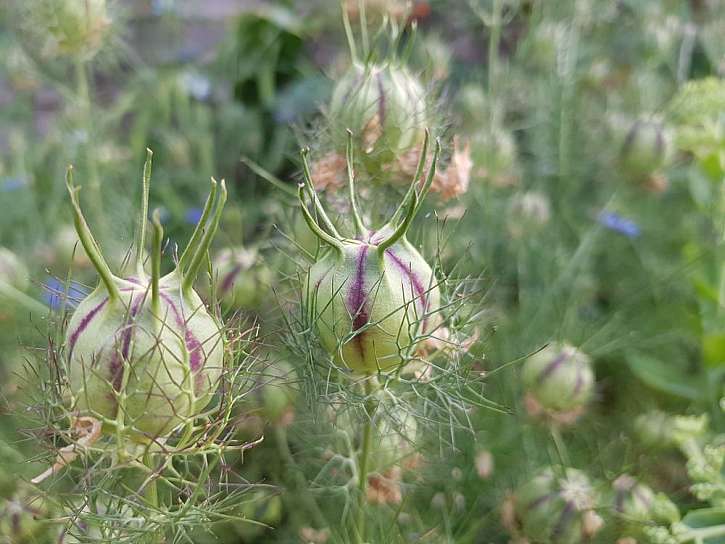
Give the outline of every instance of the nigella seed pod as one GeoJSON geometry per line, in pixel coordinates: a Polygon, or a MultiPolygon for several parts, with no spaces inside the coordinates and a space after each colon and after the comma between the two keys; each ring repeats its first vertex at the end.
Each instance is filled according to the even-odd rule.
{"type": "Polygon", "coordinates": [[[218,254],[214,261],[214,267],[217,279],[217,297],[226,309],[256,309],[267,294],[272,280],[272,272],[264,263],[260,262],[258,254],[256,250],[239,247],[224,250],[218,254]]]}
{"type": "Polygon", "coordinates": [[[150,180],[151,154],[149,150],[144,170],[143,205],[136,243],[136,275],[123,279],[112,274],[82,214],[78,198],[79,189],[72,184],[72,169],[68,170],[67,185],[74,213],[75,226],[84,249],[100,277],[99,286],[83,300],[73,314],[68,325],[64,347],[67,361],[71,408],[76,414],[101,420],[105,429],[143,441],[165,436],[180,424],[196,416],[208,403],[221,377],[224,351],[222,326],[208,311],[192,287],[217,229],[226,196],[224,181],[213,213],[218,184],[214,181],[201,218],[175,269],[162,278],[160,273],[163,232],[156,210],[153,221],[154,227],[150,278],[144,269],[143,260],[148,211],[148,193],[150,180]]]}
{"type": "Polygon", "coordinates": [[[643,528],[654,523],[669,524],[679,521],[679,512],[677,508],[667,496],[661,493],[657,494],[648,486],[626,474],[622,474],[612,483],[612,504],[614,512],[623,524],[625,531],[636,536],[641,532],[643,528]]]}
{"type": "Polygon", "coordinates": [[[407,241],[406,234],[432,182],[439,150],[437,145],[427,179],[420,189],[418,182],[422,174],[428,145],[427,132],[421,157],[416,174],[405,198],[389,222],[378,230],[368,230],[363,224],[355,199],[351,133],[349,133],[347,148],[348,179],[350,202],[357,236],[351,239],[340,235],[322,207],[314,191],[307,164],[306,151],[302,153],[306,184],[299,186],[301,210],[310,228],[324,244],[330,247],[310,269],[306,281],[308,310],[320,336],[321,343],[337,363],[358,372],[367,374],[394,369],[405,363],[418,338],[434,329],[439,305],[439,293],[433,271],[414,246],[407,241]],[[316,223],[307,207],[304,197],[305,189],[312,198],[321,224],[316,223]]]}
{"type": "Polygon", "coordinates": [[[529,481],[518,488],[513,497],[513,517],[511,529],[536,542],[549,542],[559,544],[577,544],[588,541],[602,526],[602,520],[594,511],[597,501],[597,496],[587,476],[581,471],[569,468],[558,467],[545,469],[529,481]]]}
{"type": "Polygon", "coordinates": [[[528,393],[546,412],[558,413],[575,411],[583,408],[592,397],[594,386],[594,375],[589,357],[577,348],[565,343],[554,342],[529,357],[523,366],[522,377],[523,383],[528,393]]]}
{"type": "Polygon", "coordinates": [[[670,144],[668,135],[663,125],[657,121],[638,120],[631,127],[625,138],[621,153],[621,164],[624,174],[635,181],[646,181],[654,173],[665,164],[668,157],[670,144]]]}
{"type": "Polygon", "coordinates": [[[428,123],[428,109],[424,90],[421,84],[404,66],[392,61],[383,65],[365,64],[355,61],[347,72],[337,83],[334,89],[329,109],[329,117],[335,130],[333,136],[342,139],[346,130],[350,130],[360,138],[362,147],[366,154],[380,154],[381,162],[389,162],[402,153],[420,145],[424,137],[424,130],[428,123]]]}

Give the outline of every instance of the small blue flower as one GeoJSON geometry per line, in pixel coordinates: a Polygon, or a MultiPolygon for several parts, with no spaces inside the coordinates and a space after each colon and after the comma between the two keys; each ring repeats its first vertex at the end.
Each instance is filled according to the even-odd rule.
{"type": "Polygon", "coordinates": [[[206,101],[212,96],[212,84],[210,80],[201,74],[196,72],[186,71],[181,76],[181,83],[189,95],[199,101],[206,101]]]}
{"type": "Polygon", "coordinates": [[[75,281],[71,281],[66,290],[66,283],[55,277],[51,276],[47,280],[43,285],[43,298],[46,304],[53,310],[59,310],[65,301],[65,307],[69,309],[75,309],[78,305],[87,295],[89,291],[85,286],[75,281]]]}
{"type": "Polygon", "coordinates": [[[4,177],[0,182],[0,192],[12,192],[20,189],[26,186],[27,184],[26,180],[21,177],[4,177]]]}
{"type": "Polygon", "coordinates": [[[606,228],[630,238],[638,238],[641,232],[640,227],[635,222],[624,217],[614,212],[603,210],[599,214],[597,219],[599,223],[606,228]]]}
{"type": "Polygon", "coordinates": [[[196,225],[200,220],[203,212],[202,208],[198,207],[193,207],[187,209],[184,216],[185,222],[189,224],[196,225]]]}

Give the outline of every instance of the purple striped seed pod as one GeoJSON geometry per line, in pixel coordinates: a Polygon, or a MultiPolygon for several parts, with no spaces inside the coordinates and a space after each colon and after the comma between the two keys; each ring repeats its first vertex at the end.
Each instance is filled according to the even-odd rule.
{"type": "Polygon", "coordinates": [[[366,154],[383,154],[382,160],[387,162],[421,144],[428,121],[429,115],[425,92],[420,82],[402,65],[392,61],[383,65],[353,63],[348,71],[336,84],[331,100],[328,115],[334,129],[333,137],[343,139],[346,130],[351,130],[361,139],[360,143],[366,154]]]}
{"type": "Polygon", "coordinates": [[[216,181],[212,180],[212,190],[196,230],[173,271],[161,278],[160,268],[163,233],[157,209],[153,217],[153,250],[151,254],[151,276],[147,275],[143,263],[148,207],[148,188],[150,181],[151,155],[149,150],[144,172],[144,198],[136,249],[136,275],[122,279],[112,274],[81,212],[76,188],[72,181],[72,169],[68,170],[67,185],[73,207],[76,228],[86,253],[100,276],[99,286],[79,304],[68,324],[64,347],[67,361],[71,408],[76,414],[98,418],[105,426],[138,441],[145,441],[166,435],[179,425],[197,415],[208,403],[219,382],[223,365],[224,342],[222,326],[209,312],[192,287],[217,228],[226,197],[224,181],[217,201],[216,181]],[[216,199],[216,209],[211,213],[216,199]]]}
{"type": "Polygon", "coordinates": [[[222,250],[214,260],[217,281],[216,286],[218,299],[226,309],[244,309],[249,310],[256,309],[268,293],[272,279],[272,272],[264,263],[260,262],[258,253],[254,250],[239,247],[222,250]]]}
{"type": "Polygon", "coordinates": [[[626,522],[634,525],[641,524],[651,521],[653,515],[651,515],[655,500],[655,495],[650,487],[637,481],[636,479],[626,474],[622,474],[612,483],[613,497],[613,508],[619,518],[626,522]]]}
{"type": "Polygon", "coordinates": [[[594,375],[589,357],[578,349],[565,343],[554,342],[528,358],[523,366],[522,375],[523,384],[527,391],[541,406],[546,412],[568,412],[584,407],[591,399],[594,388],[594,375]]]}
{"type": "Polygon", "coordinates": [[[348,178],[356,235],[353,239],[340,236],[314,193],[305,151],[303,157],[306,185],[300,185],[299,192],[302,212],[310,228],[329,249],[310,269],[306,282],[308,310],[319,334],[322,345],[333,357],[336,362],[357,372],[369,374],[378,371],[387,371],[405,364],[418,339],[435,328],[439,306],[439,292],[433,271],[414,246],[407,241],[406,232],[432,182],[439,149],[437,145],[428,177],[421,188],[418,183],[427,152],[428,138],[426,134],[418,170],[405,198],[389,222],[378,230],[369,230],[364,226],[356,205],[352,167],[352,134],[349,132],[347,148],[348,178]],[[305,189],[312,196],[322,227],[314,220],[304,201],[305,189]]]}
{"type": "Polygon", "coordinates": [[[556,469],[550,467],[545,469],[517,489],[513,496],[514,514],[514,521],[512,529],[535,542],[547,542],[557,544],[580,544],[589,540],[602,527],[602,520],[594,511],[598,498],[587,476],[579,470],[560,467],[556,469]]]}

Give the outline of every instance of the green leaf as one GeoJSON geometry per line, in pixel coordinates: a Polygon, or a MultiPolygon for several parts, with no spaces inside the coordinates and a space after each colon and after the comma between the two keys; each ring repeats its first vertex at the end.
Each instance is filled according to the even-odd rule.
{"type": "Polygon", "coordinates": [[[702,397],[702,384],[700,378],[686,375],[684,371],[673,364],[665,362],[651,356],[635,352],[628,352],[625,357],[632,372],[643,382],[650,387],[664,393],[690,400],[696,400],[702,397]]]}

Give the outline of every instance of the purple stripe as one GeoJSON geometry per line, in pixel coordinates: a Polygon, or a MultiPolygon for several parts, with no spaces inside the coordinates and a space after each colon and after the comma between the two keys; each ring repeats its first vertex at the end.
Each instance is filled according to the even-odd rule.
{"type": "Polygon", "coordinates": [[[84,331],[99,312],[108,301],[108,298],[105,298],[89,312],[83,318],[76,329],[71,334],[69,338],[69,358],[72,356],[73,350],[80,334],[84,331]]]}
{"type": "Polygon", "coordinates": [[[393,253],[392,249],[387,249],[385,254],[390,257],[398,269],[405,275],[410,282],[411,287],[415,292],[415,304],[421,306],[422,313],[424,314],[422,324],[422,332],[425,332],[427,327],[428,317],[426,314],[429,307],[429,301],[426,295],[426,289],[418,276],[414,274],[410,262],[407,266],[405,262],[393,253]]]}
{"type": "Polygon", "coordinates": [[[140,309],[141,304],[145,299],[146,291],[137,297],[136,301],[132,303],[128,318],[128,322],[125,327],[122,333],[122,347],[120,353],[115,349],[111,362],[110,369],[112,383],[114,390],[118,392],[121,388],[123,376],[123,361],[127,361],[134,324],[133,321],[140,309]]]}
{"type": "Polygon", "coordinates": [[[557,495],[554,491],[551,493],[547,494],[540,497],[531,502],[527,506],[527,510],[535,509],[552,499],[557,495]]]}
{"type": "Polygon", "coordinates": [[[583,386],[584,380],[583,381],[582,369],[581,365],[577,365],[576,372],[576,378],[574,390],[574,395],[578,395],[580,392],[583,386]]]}
{"type": "Polygon", "coordinates": [[[571,519],[575,515],[576,511],[575,505],[570,501],[566,501],[565,506],[552,532],[551,536],[553,541],[557,540],[565,530],[567,524],[571,519]]]}
{"type": "Polygon", "coordinates": [[[380,72],[376,73],[376,80],[378,88],[379,95],[378,106],[378,114],[380,126],[381,127],[385,124],[386,107],[386,103],[385,90],[383,85],[382,78],[380,72]]]}
{"type": "MultiPolygon", "coordinates": [[[[366,295],[364,288],[364,273],[366,256],[371,246],[365,245],[360,247],[356,264],[356,268],[354,280],[348,295],[347,308],[350,313],[353,317],[353,330],[358,330],[365,326],[368,322],[369,317],[365,309],[366,295]]],[[[364,333],[362,332],[355,335],[354,340],[361,357],[363,359],[365,354],[364,337],[364,333]]]]}
{"type": "Polygon", "coordinates": [[[196,372],[201,368],[203,361],[202,357],[203,353],[202,345],[187,326],[173,299],[164,293],[160,293],[160,297],[169,305],[173,312],[177,326],[184,328],[185,345],[190,355],[190,367],[192,372],[196,372]]]}
{"type": "Polygon", "coordinates": [[[242,269],[242,264],[236,264],[224,277],[220,285],[220,296],[225,294],[232,288],[235,279],[237,275],[242,269]]]}
{"type": "Polygon", "coordinates": [[[549,363],[547,365],[538,377],[537,381],[540,385],[544,381],[564,362],[569,359],[570,355],[565,351],[564,351],[555,358],[549,363]]]}

